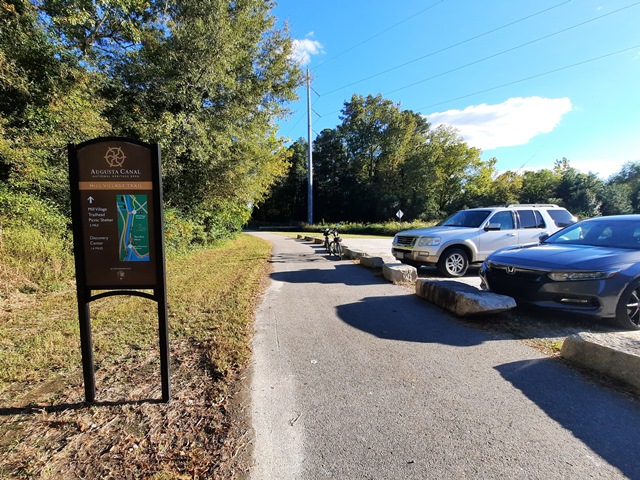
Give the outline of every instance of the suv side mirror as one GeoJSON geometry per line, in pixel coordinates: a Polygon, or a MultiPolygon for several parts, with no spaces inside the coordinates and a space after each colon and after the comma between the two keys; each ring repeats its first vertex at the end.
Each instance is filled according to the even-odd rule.
{"type": "Polygon", "coordinates": [[[484,228],[485,231],[497,231],[501,230],[501,224],[499,223],[488,223],[484,228]]]}

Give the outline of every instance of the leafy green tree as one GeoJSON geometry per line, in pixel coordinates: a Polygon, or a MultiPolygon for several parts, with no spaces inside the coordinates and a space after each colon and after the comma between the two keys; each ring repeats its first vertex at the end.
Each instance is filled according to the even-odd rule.
{"type": "Polygon", "coordinates": [[[560,172],[547,169],[543,169],[536,171],[525,171],[522,176],[522,189],[519,202],[528,204],[543,203],[559,203],[556,193],[562,178],[560,172]]]}
{"type": "Polygon", "coordinates": [[[424,139],[423,131],[428,124],[419,116],[409,111],[401,111],[399,106],[379,95],[366,97],[355,95],[344,106],[341,117],[342,123],[338,128],[340,136],[343,140],[356,183],[351,198],[352,205],[357,207],[361,215],[359,219],[367,221],[390,218],[398,206],[398,194],[401,186],[397,172],[407,157],[424,139]]]}
{"type": "Polygon", "coordinates": [[[557,161],[555,171],[560,172],[561,178],[557,192],[558,197],[562,199],[565,207],[575,215],[581,218],[587,218],[601,215],[601,208],[604,189],[604,182],[592,173],[585,174],[580,172],[574,168],[570,167],[567,158],[561,161],[557,161]]]}
{"type": "Polygon", "coordinates": [[[519,203],[523,186],[523,179],[521,175],[513,171],[507,171],[497,176],[494,181],[493,192],[493,204],[507,204],[519,203]]]}
{"type": "Polygon", "coordinates": [[[602,203],[601,210],[602,215],[612,215],[629,214],[633,213],[632,198],[633,196],[631,186],[624,183],[619,183],[609,182],[604,185],[603,193],[601,199],[602,203]]]}
{"type": "Polygon", "coordinates": [[[300,72],[290,59],[291,42],[285,33],[274,28],[275,20],[269,13],[272,2],[261,0],[231,2],[220,0],[178,0],[169,6],[163,26],[164,36],[147,35],[137,49],[130,50],[115,62],[114,75],[106,93],[112,104],[109,112],[118,133],[160,142],[162,147],[165,196],[167,203],[201,219],[209,232],[226,225],[236,231],[249,218],[252,206],[262,201],[275,181],[287,171],[287,152],[282,140],[276,136],[275,118],[285,112],[285,103],[295,97],[294,91],[300,80],[300,72]],[[229,211],[236,220],[230,223],[229,211]]]}
{"type": "Polygon", "coordinates": [[[290,154],[289,163],[289,168],[286,175],[282,176],[275,184],[271,195],[262,202],[253,212],[252,219],[258,221],[285,221],[289,223],[306,221],[307,212],[308,170],[307,163],[308,159],[307,144],[306,140],[300,139],[287,148],[290,154]]]}
{"type": "Polygon", "coordinates": [[[68,196],[66,146],[68,142],[79,142],[110,131],[110,126],[101,114],[104,104],[97,91],[102,78],[95,72],[82,68],[74,57],[49,38],[40,20],[37,8],[29,2],[12,2],[0,1],[0,181],[5,182],[15,194],[26,193],[35,196],[64,211],[68,211],[68,196]]]}
{"type": "Polygon", "coordinates": [[[480,150],[468,146],[457,130],[451,126],[440,125],[428,133],[426,157],[428,164],[428,184],[424,185],[430,189],[435,201],[435,206],[440,215],[448,213],[461,207],[464,201],[465,187],[471,180],[482,165],[482,161],[480,157],[480,150]]]}
{"type": "MultiPolygon", "coordinates": [[[[618,188],[622,188],[624,186],[623,190],[627,192],[628,199],[631,205],[631,211],[634,213],[640,213],[640,162],[627,162],[618,173],[609,178],[608,185],[613,187],[614,185],[618,188]]],[[[615,210],[619,210],[624,213],[629,209],[625,206],[621,206],[615,210]]]]}

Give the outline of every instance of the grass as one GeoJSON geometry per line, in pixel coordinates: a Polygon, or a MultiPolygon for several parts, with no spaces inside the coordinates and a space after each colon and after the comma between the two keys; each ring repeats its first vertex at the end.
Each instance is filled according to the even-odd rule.
{"type": "Polygon", "coordinates": [[[102,478],[106,476],[121,478],[215,478],[221,469],[229,469],[229,463],[239,446],[232,433],[234,428],[229,415],[231,388],[249,360],[254,310],[267,273],[270,244],[259,238],[244,234],[215,248],[199,250],[167,261],[167,289],[171,356],[172,402],[160,405],[146,402],[159,396],[160,386],[156,303],[137,297],[109,297],[90,303],[98,406],[84,406],[76,297],[73,285],[53,293],[42,292],[5,297],[0,313],[0,410],[5,410],[0,422],[0,478],[102,478]]]}

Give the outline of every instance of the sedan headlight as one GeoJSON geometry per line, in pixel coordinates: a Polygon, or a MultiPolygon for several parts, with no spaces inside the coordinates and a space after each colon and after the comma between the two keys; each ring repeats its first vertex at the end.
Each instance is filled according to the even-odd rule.
{"type": "Polygon", "coordinates": [[[418,240],[417,246],[435,246],[440,244],[441,242],[441,238],[439,237],[432,236],[428,236],[426,237],[420,237],[419,242],[418,240]]]}
{"type": "Polygon", "coordinates": [[[576,271],[574,272],[557,272],[549,273],[549,278],[554,281],[570,281],[593,280],[600,280],[610,278],[615,275],[618,271],[576,271]]]}

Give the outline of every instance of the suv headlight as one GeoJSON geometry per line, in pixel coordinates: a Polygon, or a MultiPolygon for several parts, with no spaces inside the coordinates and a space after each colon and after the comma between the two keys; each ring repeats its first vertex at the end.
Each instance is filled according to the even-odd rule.
{"type": "Polygon", "coordinates": [[[575,272],[557,272],[549,273],[549,278],[554,281],[570,281],[593,280],[600,280],[609,278],[615,275],[618,271],[577,271],[575,272]]]}
{"type": "Polygon", "coordinates": [[[418,241],[417,246],[435,246],[440,244],[441,242],[441,238],[439,237],[432,236],[429,236],[425,237],[421,237],[418,241]]]}

